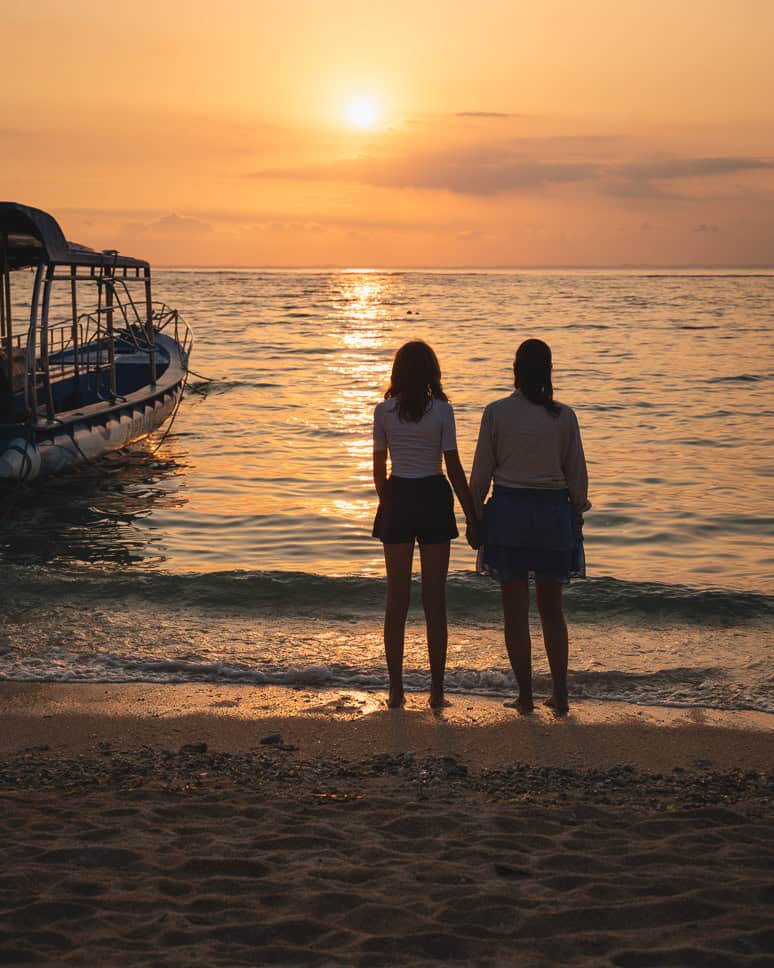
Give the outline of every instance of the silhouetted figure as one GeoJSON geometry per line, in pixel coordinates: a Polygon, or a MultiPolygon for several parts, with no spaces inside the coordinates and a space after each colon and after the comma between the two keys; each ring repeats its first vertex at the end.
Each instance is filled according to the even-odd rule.
{"type": "Polygon", "coordinates": [[[546,703],[557,712],[567,712],[568,633],[562,606],[562,589],[572,576],[585,574],[582,537],[583,512],[589,509],[587,471],[578,422],[572,408],[553,401],[551,350],[544,342],[530,338],[519,346],[514,364],[515,392],[485,407],[469,485],[477,513],[481,518],[479,570],[501,582],[506,646],[518,687],[518,698],[506,704],[526,713],[533,710],[528,577],[534,576],[545,647],[553,681],[553,691],[546,703]],[[491,499],[482,507],[492,481],[494,485],[491,499]]]}
{"type": "Polygon", "coordinates": [[[387,576],[384,642],[390,683],[388,704],[392,709],[404,704],[403,669],[405,623],[409,604],[414,544],[418,540],[421,560],[422,601],[425,614],[431,677],[430,705],[436,709],[444,705],[444,676],[447,647],[446,586],[451,539],[458,537],[451,487],[442,472],[442,454],[448,475],[470,526],[476,527],[473,504],[457,449],[454,412],[442,387],[440,366],[433,349],[421,340],[405,343],[395,355],[390,382],[384,401],[375,407],[373,471],[379,502],[372,534],[383,542],[387,576]],[[387,453],[391,460],[391,475],[387,478],[387,453]]]}

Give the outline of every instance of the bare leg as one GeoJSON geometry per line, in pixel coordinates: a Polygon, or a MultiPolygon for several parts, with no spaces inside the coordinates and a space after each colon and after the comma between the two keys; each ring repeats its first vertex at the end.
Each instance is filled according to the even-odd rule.
{"type": "Polygon", "coordinates": [[[557,712],[565,712],[569,709],[568,700],[567,673],[568,669],[568,631],[563,612],[562,601],[563,585],[559,582],[537,582],[537,601],[541,619],[545,647],[553,682],[553,691],[546,703],[557,712]]]}
{"type": "Polygon", "coordinates": [[[439,708],[445,704],[444,695],[444,677],[446,661],[448,637],[446,601],[446,585],[450,552],[450,542],[420,545],[422,585],[422,602],[425,615],[431,679],[431,687],[429,701],[430,707],[439,708]]]}
{"type": "Polygon", "coordinates": [[[390,684],[388,703],[389,708],[398,708],[404,704],[403,665],[405,626],[410,597],[411,572],[414,546],[413,542],[402,544],[384,544],[384,550],[387,578],[387,587],[384,628],[384,640],[386,659],[390,684]]]}
{"type": "Polygon", "coordinates": [[[519,691],[516,701],[506,704],[525,712],[531,712],[534,707],[532,692],[531,643],[529,628],[529,586],[527,580],[515,580],[501,583],[506,647],[519,691]]]}

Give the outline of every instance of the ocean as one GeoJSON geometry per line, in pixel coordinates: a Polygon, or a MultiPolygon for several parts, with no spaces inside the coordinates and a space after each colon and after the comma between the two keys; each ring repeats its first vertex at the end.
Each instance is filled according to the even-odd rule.
{"type": "MultiPolygon", "coordinates": [[[[382,689],[387,684],[380,641],[384,588],[381,546],[369,536],[376,502],[371,479],[371,418],[385,387],[395,349],[408,338],[424,338],[435,347],[456,416],[461,459],[469,472],[483,405],[511,391],[515,346],[536,335],[553,347],[555,397],[575,407],[589,464],[591,510],[586,516],[587,579],[574,582],[567,592],[571,696],[610,701],[774,712],[774,509],[772,502],[774,415],[774,273],[759,271],[490,271],[162,270],[155,272],[155,297],[177,307],[194,329],[193,369],[182,406],[166,433],[77,473],[4,494],[0,530],[3,608],[0,629],[0,678],[42,681],[192,681],[296,684],[311,688],[382,689]]],[[[507,696],[514,690],[502,639],[498,586],[474,574],[474,555],[462,538],[453,543],[449,589],[450,635],[447,690],[507,696]]],[[[429,681],[417,587],[407,636],[406,687],[426,690],[429,681]]],[[[538,627],[533,637],[537,691],[547,691],[547,669],[538,627]]]]}

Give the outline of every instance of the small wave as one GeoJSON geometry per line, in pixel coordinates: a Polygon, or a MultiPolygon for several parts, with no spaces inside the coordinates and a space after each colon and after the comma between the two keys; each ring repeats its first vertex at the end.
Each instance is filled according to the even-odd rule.
{"type": "Polygon", "coordinates": [[[266,382],[244,381],[236,379],[211,380],[202,380],[189,382],[186,387],[187,392],[198,394],[204,396],[211,394],[222,394],[234,389],[243,388],[255,389],[272,388],[276,388],[280,386],[278,383],[266,382]]]}
{"type": "Polygon", "coordinates": [[[650,279],[708,279],[712,280],[745,279],[774,278],[771,272],[764,270],[744,273],[725,271],[721,268],[711,272],[679,272],[667,271],[636,274],[639,278],[650,279]]]}
{"type": "MultiPolygon", "coordinates": [[[[19,681],[99,682],[212,683],[373,690],[386,690],[388,683],[384,666],[358,668],[338,663],[283,666],[271,663],[258,666],[237,662],[215,662],[106,654],[79,656],[62,653],[57,660],[42,664],[21,659],[12,666],[7,664],[0,679],[19,681]]],[[[715,668],[670,668],[642,674],[611,670],[570,670],[568,676],[569,693],[575,698],[606,702],[624,702],[636,705],[744,710],[774,713],[774,686],[765,680],[731,681],[726,670],[715,668]]],[[[511,670],[505,667],[475,668],[455,667],[447,671],[445,685],[447,693],[489,696],[505,698],[513,694],[515,686],[511,670]]],[[[408,691],[426,692],[431,684],[427,670],[408,668],[404,672],[404,683],[408,691]]],[[[538,695],[550,693],[550,676],[534,675],[534,687],[538,695]]]]}
{"type": "Polygon", "coordinates": [[[749,383],[764,382],[772,377],[768,374],[748,374],[743,374],[707,378],[704,382],[709,383],[749,383]]]}
{"type": "MultiPolygon", "coordinates": [[[[126,599],[175,607],[236,610],[247,613],[339,617],[373,615],[384,607],[385,579],[359,576],[330,577],[302,572],[278,571],[224,571],[176,574],[162,571],[127,571],[84,567],[70,570],[31,566],[9,566],[4,577],[4,591],[11,602],[37,602],[50,605],[75,600],[119,603],[126,599]]],[[[769,621],[774,617],[774,596],[754,592],[625,581],[604,577],[579,581],[567,589],[565,602],[569,616],[582,620],[599,621],[661,622],[702,626],[726,627],[769,621]]],[[[450,574],[448,589],[449,614],[458,622],[498,622],[501,611],[499,585],[467,571],[450,574]]]]}
{"type": "Polygon", "coordinates": [[[306,347],[296,348],[282,347],[283,356],[297,356],[304,357],[318,355],[331,355],[339,351],[329,347],[306,347]]]}

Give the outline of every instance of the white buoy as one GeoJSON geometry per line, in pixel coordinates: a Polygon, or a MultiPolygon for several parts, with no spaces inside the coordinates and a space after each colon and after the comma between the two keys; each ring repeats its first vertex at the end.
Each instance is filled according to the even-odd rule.
{"type": "Polygon", "coordinates": [[[41,457],[35,445],[22,438],[15,438],[9,444],[7,448],[0,456],[0,479],[31,480],[38,476],[41,466],[41,457]]]}

